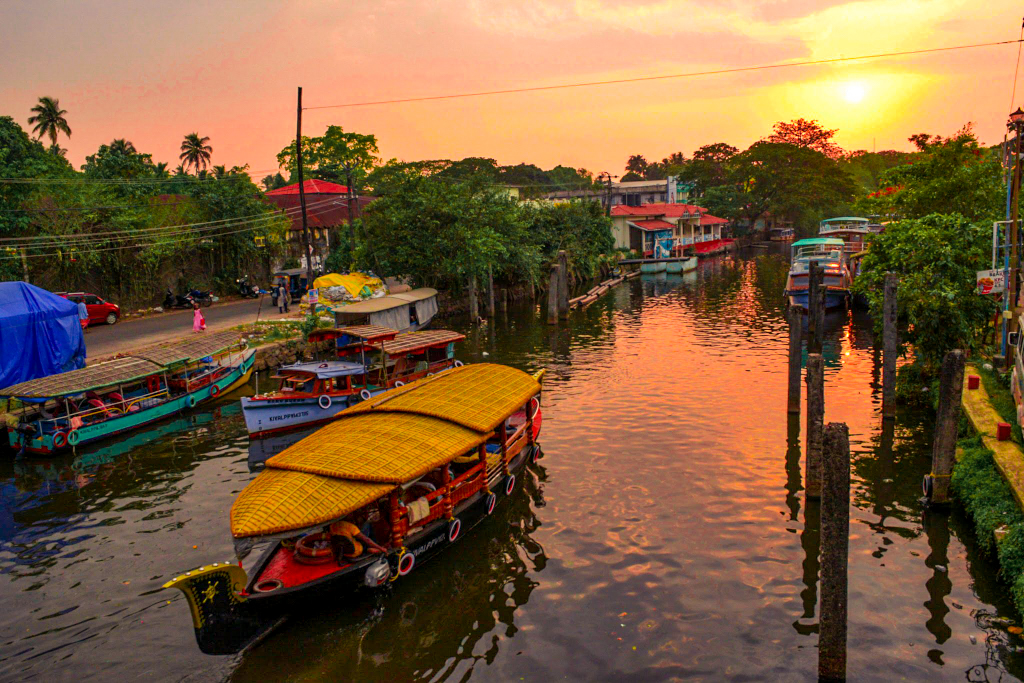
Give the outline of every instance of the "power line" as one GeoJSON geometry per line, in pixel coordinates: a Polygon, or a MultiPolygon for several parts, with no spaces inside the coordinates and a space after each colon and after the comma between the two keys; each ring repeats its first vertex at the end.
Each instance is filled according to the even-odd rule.
{"type": "Polygon", "coordinates": [[[913,50],[900,51],[847,57],[841,57],[793,62],[682,73],[574,83],[516,88],[477,92],[345,103],[341,104],[304,107],[307,110],[356,107],[477,97],[608,85],[695,77],[826,64],[902,56],[954,51],[1021,43],[1024,37],[1018,39],[913,50]]]}
{"type": "Polygon", "coordinates": [[[1009,108],[1012,112],[1015,98],[1015,92],[1017,83],[1021,52],[1021,41],[1024,40],[1024,20],[1022,23],[1020,34],[1020,38],[1018,41],[1018,49],[1017,58],[1015,64],[1015,70],[1009,108]]]}
{"type": "Polygon", "coordinates": [[[212,175],[201,177],[186,175],[167,178],[86,178],[82,177],[66,178],[0,178],[0,183],[9,184],[53,184],[74,185],[79,184],[86,185],[90,184],[105,185],[136,185],[167,184],[193,182],[217,182],[242,180],[244,176],[249,176],[251,181],[253,175],[278,173],[281,169],[248,171],[236,173],[229,173],[222,177],[218,178],[212,175]]]}

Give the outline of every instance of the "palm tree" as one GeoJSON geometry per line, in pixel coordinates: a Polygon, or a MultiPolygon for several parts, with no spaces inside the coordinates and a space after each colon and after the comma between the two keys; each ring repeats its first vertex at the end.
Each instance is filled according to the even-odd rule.
{"type": "Polygon", "coordinates": [[[133,144],[125,139],[114,139],[109,146],[110,153],[126,156],[136,154],[137,151],[133,144]]]}
{"type": "Polygon", "coordinates": [[[218,166],[213,166],[212,171],[213,176],[217,179],[222,179],[229,174],[224,165],[216,165],[218,166]]]}
{"type": "Polygon", "coordinates": [[[168,169],[168,164],[165,162],[160,162],[154,165],[154,173],[155,177],[160,178],[169,178],[170,176],[168,169]]]}
{"type": "Polygon", "coordinates": [[[70,137],[71,131],[64,116],[67,112],[60,108],[58,99],[50,97],[40,97],[37,105],[30,110],[35,114],[28,119],[28,124],[35,124],[33,130],[38,140],[45,136],[50,137],[51,147],[56,145],[58,133],[62,132],[70,137]]]}
{"type": "Polygon", "coordinates": [[[212,148],[208,143],[209,137],[200,137],[198,133],[192,133],[185,136],[181,146],[181,152],[179,159],[183,161],[186,169],[190,167],[194,168],[198,174],[201,169],[205,170],[211,158],[212,148]]]}

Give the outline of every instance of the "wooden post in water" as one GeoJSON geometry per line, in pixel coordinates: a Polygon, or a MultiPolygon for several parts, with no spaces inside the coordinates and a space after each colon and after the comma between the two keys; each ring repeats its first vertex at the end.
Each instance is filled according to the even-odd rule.
{"type": "Polygon", "coordinates": [[[895,394],[896,386],[896,359],[898,348],[897,321],[897,298],[898,276],[892,273],[887,273],[884,278],[883,309],[883,330],[882,417],[891,419],[895,418],[896,406],[895,394]]]}
{"type": "Polygon", "coordinates": [[[822,353],[818,343],[818,338],[820,333],[818,329],[818,319],[815,313],[816,309],[816,305],[819,299],[818,291],[819,285],[819,280],[818,275],[819,269],[817,261],[813,260],[809,262],[808,277],[808,290],[807,309],[808,331],[808,353],[822,353]]]}
{"type": "Polygon", "coordinates": [[[807,391],[807,418],[805,492],[806,498],[817,499],[821,497],[822,477],[822,434],[824,414],[824,363],[821,354],[808,354],[806,373],[807,391]]]}
{"type": "Polygon", "coordinates": [[[495,296],[494,289],[493,272],[491,267],[489,265],[487,275],[488,305],[487,312],[489,318],[494,318],[495,312],[495,296]]]}
{"type": "Polygon", "coordinates": [[[548,292],[548,309],[547,320],[548,324],[557,324],[558,320],[558,303],[560,283],[559,267],[556,262],[551,268],[548,292]]]}
{"type": "Polygon", "coordinates": [[[508,304],[508,288],[501,288],[498,293],[498,306],[500,310],[507,310],[508,304]]]}
{"type": "Polygon", "coordinates": [[[815,347],[814,352],[819,354],[823,353],[823,342],[825,330],[825,317],[827,301],[827,288],[825,284],[825,269],[819,266],[817,270],[817,277],[818,289],[817,298],[814,310],[815,318],[816,331],[815,347]]]}
{"type": "Polygon", "coordinates": [[[961,405],[965,360],[963,350],[952,350],[946,354],[941,367],[938,411],[936,417],[935,433],[933,448],[931,473],[926,476],[925,489],[928,493],[929,503],[938,505],[949,503],[950,478],[953,469],[961,405]]]}
{"type": "Polygon", "coordinates": [[[479,319],[479,309],[477,291],[476,275],[472,275],[469,279],[468,284],[469,313],[471,318],[471,323],[475,325],[479,319]]]}
{"type": "Polygon", "coordinates": [[[558,314],[560,318],[567,319],[569,314],[569,289],[567,259],[567,255],[565,250],[559,250],[558,255],[559,277],[558,300],[558,314]]]}
{"type": "Polygon", "coordinates": [[[787,319],[789,327],[788,368],[788,413],[800,415],[801,409],[800,402],[801,390],[800,386],[801,376],[801,358],[802,354],[801,341],[802,313],[799,306],[789,306],[787,313],[787,319]]]}
{"type": "Polygon", "coordinates": [[[824,429],[823,444],[823,487],[821,505],[821,576],[819,622],[819,658],[818,669],[819,681],[846,681],[849,524],[850,468],[849,433],[845,423],[831,423],[824,429]]]}

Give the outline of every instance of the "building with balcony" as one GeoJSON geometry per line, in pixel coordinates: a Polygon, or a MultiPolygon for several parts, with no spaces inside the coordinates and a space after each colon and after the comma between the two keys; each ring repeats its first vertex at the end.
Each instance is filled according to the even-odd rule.
{"type": "Polygon", "coordinates": [[[689,248],[698,253],[714,250],[723,245],[723,231],[729,224],[728,220],[710,215],[706,209],[695,205],[683,204],[655,203],[638,206],[612,206],[611,213],[616,248],[627,248],[647,257],[653,255],[655,243],[670,239],[672,253],[681,254],[689,248]]]}

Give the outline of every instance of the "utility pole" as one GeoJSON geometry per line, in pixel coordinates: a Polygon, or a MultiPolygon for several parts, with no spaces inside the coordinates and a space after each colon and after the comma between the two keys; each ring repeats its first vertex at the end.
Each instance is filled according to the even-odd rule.
{"type": "MultiPolygon", "coordinates": [[[[1017,315],[1019,292],[1020,262],[1018,209],[1021,179],[1021,167],[1020,163],[1022,126],[1024,128],[1024,111],[1019,108],[1010,115],[1009,125],[1013,128],[1015,135],[1010,207],[1010,278],[1006,285],[1005,296],[1009,296],[1008,303],[1012,316],[1009,327],[1010,332],[1016,331],[1018,326],[1017,315]]],[[[1010,366],[1012,355],[1011,347],[1007,347],[1006,366],[1010,366]]]]}
{"type": "Polygon", "coordinates": [[[307,220],[307,212],[305,195],[303,183],[303,172],[301,138],[302,100],[302,88],[298,86],[297,123],[296,141],[297,173],[302,221],[303,237],[305,246],[307,273],[307,289],[312,287],[313,281],[312,251],[307,220]]]}
{"type": "Polygon", "coordinates": [[[347,161],[344,166],[346,173],[346,178],[348,193],[348,216],[349,238],[349,246],[350,252],[354,253],[355,247],[354,216],[354,209],[353,202],[356,201],[353,185],[351,164],[347,161]]]}
{"type": "Polygon", "coordinates": [[[611,202],[612,185],[612,181],[611,174],[605,171],[606,181],[606,216],[610,216],[611,202]]]}

